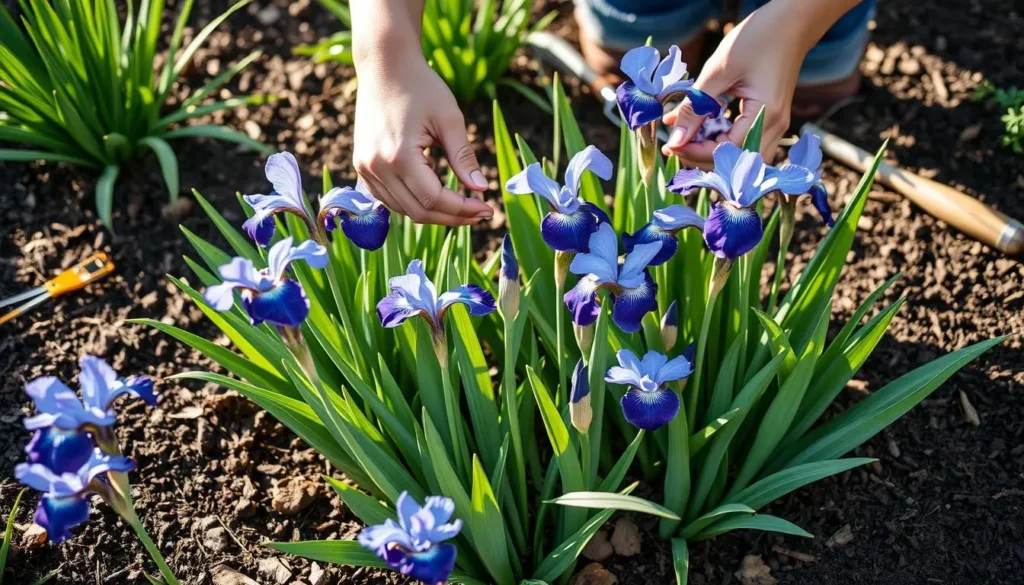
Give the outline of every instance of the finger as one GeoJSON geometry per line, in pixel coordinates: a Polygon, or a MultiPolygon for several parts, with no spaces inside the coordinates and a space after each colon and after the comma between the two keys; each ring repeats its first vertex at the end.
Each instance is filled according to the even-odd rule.
{"type": "Polygon", "coordinates": [[[480,168],[474,149],[468,140],[465,126],[461,113],[437,128],[440,143],[444,150],[451,168],[462,183],[471,190],[481,192],[487,189],[488,183],[480,168]]]}
{"type": "Polygon", "coordinates": [[[408,164],[402,168],[402,179],[405,185],[412,195],[425,210],[454,218],[470,218],[475,220],[490,219],[493,215],[493,209],[483,201],[478,199],[465,197],[444,187],[425,161],[408,164]]]}
{"type": "MultiPolygon", "coordinates": [[[[744,99],[741,103],[739,116],[735,119],[732,127],[726,135],[727,139],[737,145],[742,146],[750,129],[755,121],[761,109],[765,105],[762,101],[755,99],[744,99]]],[[[770,162],[775,151],[778,140],[788,123],[788,119],[784,120],[781,118],[788,117],[770,112],[766,109],[765,117],[759,150],[766,162],[770,162]],[[784,124],[781,130],[778,129],[780,124],[784,124]]]]}
{"type": "Polygon", "coordinates": [[[691,142],[676,150],[670,150],[667,146],[663,148],[663,153],[667,156],[675,155],[680,158],[680,164],[687,163],[685,166],[699,168],[707,170],[713,167],[713,152],[720,143],[712,140],[705,140],[698,142],[691,142]]]}
{"type": "MultiPolygon", "coordinates": [[[[406,215],[417,223],[454,226],[469,225],[480,221],[484,217],[466,217],[434,210],[423,204],[432,205],[435,199],[428,198],[425,203],[411,191],[401,177],[394,175],[387,179],[386,187],[399,202],[406,211],[406,215]]],[[[431,173],[439,191],[443,189],[436,177],[431,173]]],[[[488,206],[488,214],[493,213],[488,206]]]]}
{"type": "MultiPolygon", "coordinates": [[[[691,101],[688,97],[674,110],[670,112],[663,117],[664,122],[673,126],[666,145],[670,151],[676,152],[691,141],[703,123],[706,116],[698,114],[694,111],[691,101]]],[[[729,82],[724,72],[717,68],[706,68],[693,86],[707,94],[716,98],[726,92],[729,88],[729,82]]]]}
{"type": "Polygon", "coordinates": [[[360,176],[363,180],[372,194],[386,206],[391,210],[402,215],[408,215],[400,203],[388,189],[384,187],[383,183],[370,173],[360,173],[360,176]]]}

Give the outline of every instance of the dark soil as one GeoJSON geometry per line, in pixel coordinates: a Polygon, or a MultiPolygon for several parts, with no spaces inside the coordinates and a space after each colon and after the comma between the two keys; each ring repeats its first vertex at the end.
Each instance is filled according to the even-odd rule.
{"type": "MultiPolygon", "coordinates": [[[[961,236],[883,188],[875,187],[836,302],[836,328],[867,294],[897,270],[906,273],[890,297],[906,292],[909,301],[874,355],[840,401],[842,407],[945,352],[1000,334],[1016,335],[950,380],[914,411],[857,451],[881,462],[801,490],[768,508],[818,536],[812,541],[749,533],[734,534],[694,547],[691,583],[731,584],[745,554],[761,555],[779,582],[797,584],[1024,583],[1020,568],[1024,563],[1024,360],[1021,353],[1024,267],[961,236]],[[978,411],[980,426],[965,420],[964,399],[978,411]],[[842,546],[829,538],[848,526],[853,539],[842,546]]],[[[80,354],[91,353],[109,359],[122,374],[145,373],[159,377],[212,366],[195,352],[147,328],[124,323],[131,316],[161,319],[214,339],[217,333],[163,275],[190,275],[181,257],[191,251],[176,223],[216,242],[217,235],[196,204],[168,206],[156,161],[145,160],[120,180],[115,211],[116,237],[100,227],[93,209],[93,177],[83,170],[51,165],[1,165],[0,175],[0,298],[36,285],[96,250],[107,251],[118,265],[116,275],[4,326],[0,332],[0,520],[7,517],[19,488],[11,476],[28,438],[19,421],[29,406],[22,389],[26,380],[49,373],[73,383],[80,354]]],[[[216,387],[165,382],[157,409],[126,402],[121,408],[120,439],[137,464],[135,493],[141,516],[183,583],[211,584],[213,568],[222,564],[263,583],[311,583],[311,571],[327,570],[318,583],[398,583],[391,574],[320,565],[274,554],[260,544],[269,540],[351,538],[360,526],[319,479],[326,464],[282,426],[240,397],[216,387]],[[272,506],[273,495],[310,482],[306,506],[295,512],[272,506]],[[275,558],[291,576],[277,582],[275,558]]],[[[1022,13],[1013,3],[981,0],[951,5],[895,0],[883,4],[863,69],[862,101],[841,112],[830,129],[871,150],[890,137],[889,160],[958,188],[1011,215],[1024,216],[1024,160],[999,146],[999,111],[968,98],[984,78],[1000,86],[1022,85],[1022,13]]],[[[280,102],[212,119],[294,152],[307,170],[327,165],[338,179],[354,178],[350,160],[354,97],[351,68],[311,64],[290,54],[293,45],[311,42],[338,26],[314,3],[276,1],[280,17],[270,25],[261,24],[254,9],[236,15],[197,57],[191,87],[258,47],[266,52],[229,90],[234,94],[261,92],[279,95],[280,102]]],[[[152,566],[128,527],[102,504],[71,541],[59,546],[31,541],[32,496],[20,510],[7,576],[10,583],[26,584],[55,569],[54,584],[142,583],[141,569],[152,566]]],[[[260,157],[222,144],[193,141],[177,144],[184,188],[195,187],[232,221],[241,222],[234,193],[264,190],[260,157]]],[[[604,561],[621,583],[666,583],[673,578],[667,548],[644,530],[642,554],[604,561]]],[[[550,150],[550,121],[514,93],[500,95],[508,123],[542,153],[550,150]]],[[[618,139],[584,88],[568,86],[586,137],[611,155],[618,139]]],[[[486,174],[497,188],[488,103],[466,110],[486,174]]],[[[794,274],[807,261],[823,233],[811,212],[802,214],[790,264],[794,274]]],[[[835,207],[846,201],[859,176],[829,163],[825,176],[835,207]]],[[[491,247],[502,218],[498,213],[492,225],[478,227],[479,247],[491,247]]],[[[199,3],[194,24],[207,21],[227,2],[199,3]]],[[[535,63],[521,56],[512,69],[527,82],[535,78],[535,63]]],[[[574,39],[568,3],[553,30],[574,39]]]]}

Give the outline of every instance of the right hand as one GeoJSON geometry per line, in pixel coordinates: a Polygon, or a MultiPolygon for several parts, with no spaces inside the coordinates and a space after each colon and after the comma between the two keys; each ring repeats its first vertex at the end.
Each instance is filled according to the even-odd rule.
{"type": "Polygon", "coordinates": [[[480,199],[467,198],[444,187],[427,160],[423,150],[437,144],[442,147],[456,176],[470,190],[480,192],[487,190],[487,184],[467,135],[464,119],[454,97],[446,85],[420,56],[408,59],[388,59],[386,63],[377,59],[357,67],[359,83],[357,94],[354,143],[354,163],[357,171],[374,195],[392,210],[408,216],[416,222],[457,226],[473,224],[493,216],[493,209],[480,199]]]}

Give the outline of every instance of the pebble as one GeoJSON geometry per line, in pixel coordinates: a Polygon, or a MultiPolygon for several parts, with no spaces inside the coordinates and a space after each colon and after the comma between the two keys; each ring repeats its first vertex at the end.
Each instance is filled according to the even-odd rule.
{"type": "Polygon", "coordinates": [[[616,523],[610,542],[616,554],[621,556],[628,557],[638,554],[641,550],[641,542],[639,530],[629,517],[622,517],[616,523]]]}
{"type": "Polygon", "coordinates": [[[576,576],[573,585],[615,585],[618,581],[618,577],[606,569],[601,565],[597,563],[590,563],[583,568],[576,576]]]}
{"type": "Polygon", "coordinates": [[[271,504],[274,510],[286,516],[294,515],[306,508],[314,501],[317,494],[317,485],[302,478],[288,478],[279,482],[271,491],[272,500],[271,504]]]}
{"type": "Polygon", "coordinates": [[[604,560],[614,554],[614,548],[608,539],[607,531],[603,530],[599,530],[590,540],[581,552],[582,556],[590,560],[599,562],[604,560]]]}
{"type": "Polygon", "coordinates": [[[776,585],[777,581],[770,573],[771,569],[765,564],[760,555],[747,555],[742,559],[740,568],[734,574],[742,585],[776,585]]]}
{"type": "Polygon", "coordinates": [[[211,571],[212,581],[213,585],[259,585],[257,582],[227,566],[228,565],[221,564],[214,567],[211,571]]]}
{"type": "Polygon", "coordinates": [[[316,562],[312,562],[311,566],[310,571],[309,579],[310,585],[321,585],[321,582],[325,576],[325,572],[321,566],[316,562]]]}
{"type": "Polygon", "coordinates": [[[230,540],[227,531],[224,527],[218,526],[204,531],[203,544],[204,547],[214,552],[222,552],[228,549],[230,545],[230,540]]]}
{"type": "Polygon", "coordinates": [[[258,564],[258,574],[266,581],[279,585],[283,585],[292,579],[292,573],[278,558],[266,558],[260,560],[258,564]]]}

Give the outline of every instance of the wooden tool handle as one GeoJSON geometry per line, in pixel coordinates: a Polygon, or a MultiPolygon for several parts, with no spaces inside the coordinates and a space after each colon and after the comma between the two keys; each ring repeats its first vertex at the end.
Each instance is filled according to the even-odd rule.
{"type": "MultiPolygon", "coordinates": [[[[929,214],[982,243],[1011,256],[1019,257],[1024,256],[1024,224],[987,206],[973,198],[947,186],[882,162],[878,168],[876,179],[906,197],[929,214]]],[[[821,138],[823,153],[852,168],[865,173],[874,157],[869,153],[809,122],[802,130],[814,133],[821,138]]]]}

